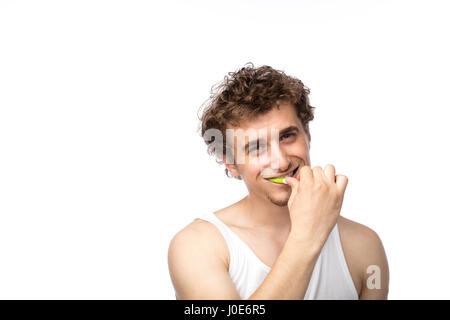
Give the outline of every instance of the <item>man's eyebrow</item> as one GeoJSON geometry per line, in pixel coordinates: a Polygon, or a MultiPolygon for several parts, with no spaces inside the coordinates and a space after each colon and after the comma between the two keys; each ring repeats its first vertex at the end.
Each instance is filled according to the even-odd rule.
{"type": "MultiPolygon", "coordinates": [[[[301,130],[297,127],[299,126],[292,125],[292,126],[287,127],[279,131],[279,136],[281,136],[287,133],[294,131],[298,133],[301,130]]],[[[248,152],[248,149],[250,145],[253,145],[257,143],[258,141],[258,139],[254,140],[253,140],[246,143],[243,149],[246,151],[244,152],[248,152]]]]}
{"type": "Polygon", "coordinates": [[[283,129],[279,131],[279,135],[281,136],[289,132],[290,132],[294,131],[298,133],[299,131],[300,133],[300,128],[299,130],[298,126],[292,125],[294,126],[290,126],[283,129]]]}

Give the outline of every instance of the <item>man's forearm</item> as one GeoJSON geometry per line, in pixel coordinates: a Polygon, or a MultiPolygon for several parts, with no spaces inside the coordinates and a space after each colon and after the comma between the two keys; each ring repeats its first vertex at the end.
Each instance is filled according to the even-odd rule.
{"type": "Polygon", "coordinates": [[[287,240],[279,256],[275,262],[271,270],[263,282],[247,300],[274,300],[278,299],[287,300],[294,300],[303,299],[309,284],[314,267],[321,250],[322,246],[312,246],[305,241],[299,239],[294,236],[290,235],[287,240]]]}

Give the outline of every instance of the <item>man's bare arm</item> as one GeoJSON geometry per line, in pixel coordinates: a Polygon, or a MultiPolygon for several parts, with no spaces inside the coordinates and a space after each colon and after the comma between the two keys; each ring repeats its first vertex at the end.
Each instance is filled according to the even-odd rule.
{"type": "Polygon", "coordinates": [[[362,300],[384,300],[388,298],[389,284],[389,271],[388,262],[382,242],[378,235],[372,230],[368,228],[365,228],[364,234],[361,238],[360,245],[365,249],[361,251],[360,258],[362,269],[364,275],[362,278],[363,280],[361,292],[359,298],[362,300]]]}
{"type": "Polygon", "coordinates": [[[249,298],[249,300],[274,300],[278,299],[285,300],[299,300],[304,299],[316,261],[320,253],[321,247],[313,246],[291,234],[288,238],[282,250],[273,267],[262,283],[249,298]]]}
{"type": "Polygon", "coordinates": [[[225,241],[215,226],[208,222],[202,220],[198,220],[193,222],[175,235],[170,243],[168,253],[168,258],[169,270],[172,282],[175,289],[177,299],[202,300],[227,299],[238,300],[240,298],[228,273],[227,264],[221,253],[227,250],[225,241]]]}

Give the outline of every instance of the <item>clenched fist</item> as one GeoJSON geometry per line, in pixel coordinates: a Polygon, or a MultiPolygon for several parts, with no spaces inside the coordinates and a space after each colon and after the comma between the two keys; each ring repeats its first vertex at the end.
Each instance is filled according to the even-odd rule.
{"type": "Polygon", "coordinates": [[[343,175],[336,175],[334,166],[328,163],[323,170],[320,166],[315,166],[312,170],[310,166],[303,166],[300,170],[298,178],[292,177],[288,177],[284,180],[291,186],[291,193],[288,205],[291,221],[291,236],[295,237],[302,241],[305,241],[318,249],[323,246],[336,223],[342,206],[345,190],[349,179],[343,175]]]}

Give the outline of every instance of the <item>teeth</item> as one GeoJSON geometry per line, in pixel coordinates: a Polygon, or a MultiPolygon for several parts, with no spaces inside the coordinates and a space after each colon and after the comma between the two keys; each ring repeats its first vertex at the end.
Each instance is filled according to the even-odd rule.
{"type": "Polygon", "coordinates": [[[285,175],[273,178],[270,179],[280,179],[286,177],[292,177],[294,175],[294,171],[296,171],[296,169],[295,169],[289,173],[285,175]]]}
{"type": "Polygon", "coordinates": [[[288,177],[292,177],[295,170],[293,171],[292,171],[289,173],[285,175],[278,177],[279,178],[288,177]]]}

